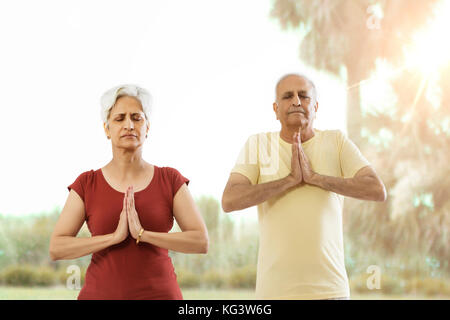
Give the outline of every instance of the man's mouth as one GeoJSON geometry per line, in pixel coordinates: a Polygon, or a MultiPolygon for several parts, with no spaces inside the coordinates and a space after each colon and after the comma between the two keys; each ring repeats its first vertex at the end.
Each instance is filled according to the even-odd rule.
{"type": "Polygon", "coordinates": [[[304,115],[307,114],[302,110],[296,110],[288,112],[288,114],[296,113],[300,113],[304,115]]]}

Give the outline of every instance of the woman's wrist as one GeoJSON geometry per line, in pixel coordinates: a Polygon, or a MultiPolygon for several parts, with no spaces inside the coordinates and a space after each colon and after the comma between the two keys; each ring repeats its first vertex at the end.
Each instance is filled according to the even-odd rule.
{"type": "Polygon", "coordinates": [[[105,237],[107,237],[108,241],[108,242],[110,245],[114,245],[118,243],[118,241],[115,233],[113,232],[114,233],[106,234],[105,237]]]}
{"type": "Polygon", "coordinates": [[[142,241],[142,236],[145,231],[144,228],[141,227],[140,231],[139,231],[137,236],[136,239],[136,244],[140,244],[138,243],[142,241]]]}

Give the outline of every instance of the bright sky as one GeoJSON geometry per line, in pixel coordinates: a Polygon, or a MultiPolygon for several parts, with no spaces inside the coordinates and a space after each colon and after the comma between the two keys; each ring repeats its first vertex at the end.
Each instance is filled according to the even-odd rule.
{"type": "MultiPolygon", "coordinates": [[[[154,98],[149,137],[143,151],[144,160],[159,166],[172,166],[191,180],[190,189],[195,197],[205,194],[220,199],[230,171],[244,142],[253,133],[279,130],[280,126],[272,110],[275,82],[286,72],[301,72],[310,76],[316,84],[319,94],[319,109],[316,122],[316,128],[345,130],[345,109],[346,99],[345,82],[305,67],[298,59],[299,35],[282,31],[276,21],[269,18],[271,0],[187,1],[79,1],[7,1],[0,3],[0,71],[1,103],[0,214],[22,215],[50,210],[57,206],[63,207],[68,195],[67,187],[84,171],[101,168],[112,159],[111,143],[105,136],[102,126],[99,99],[104,91],[117,84],[134,83],[149,89],[154,98]]],[[[256,217],[256,207],[232,215],[242,217],[256,217]]]]}

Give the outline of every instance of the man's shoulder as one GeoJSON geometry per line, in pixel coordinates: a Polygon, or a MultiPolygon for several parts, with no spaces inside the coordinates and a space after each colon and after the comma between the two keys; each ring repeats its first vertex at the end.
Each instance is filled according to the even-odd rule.
{"type": "Polygon", "coordinates": [[[330,140],[340,141],[346,137],[346,135],[342,130],[338,129],[333,129],[321,130],[315,129],[316,134],[320,135],[321,137],[321,139],[325,139],[330,140]]]}
{"type": "Polygon", "coordinates": [[[280,132],[278,131],[264,131],[266,132],[261,132],[250,134],[247,139],[248,142],[248,140],[257,139],[255,140],[263,139],[267,139],[272,137],[277,138],[279,137],[280,132]]]}
{"type": "Polygon", "coordinates": [[[262,132],[254,133],[249,136],[254,136],[269,135],[279,135],[280,131],[264,131],[262,132]]]}

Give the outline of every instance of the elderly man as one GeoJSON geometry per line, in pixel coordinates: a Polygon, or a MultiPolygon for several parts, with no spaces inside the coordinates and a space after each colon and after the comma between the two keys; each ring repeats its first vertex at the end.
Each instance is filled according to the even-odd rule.
{"type": "Polygon", "coordinates": [[[281,131],[256,134],[248,139],[231,173],[223,194],[222,205],[225,213],[257,205],[260,237],[257,271],[256,296],[260,299],[349,299],[350,293],[344,260],[342,218],[343,195],[364,200],[385,201],[386,193],[384,185],[368,162],[353,143],[340,130],[320,130],[312,128],[318,107],[315,85],[303,75],[289,74],[280,79],[276,87],[276,101],[272,107],[281,125],[281,131]]]}

